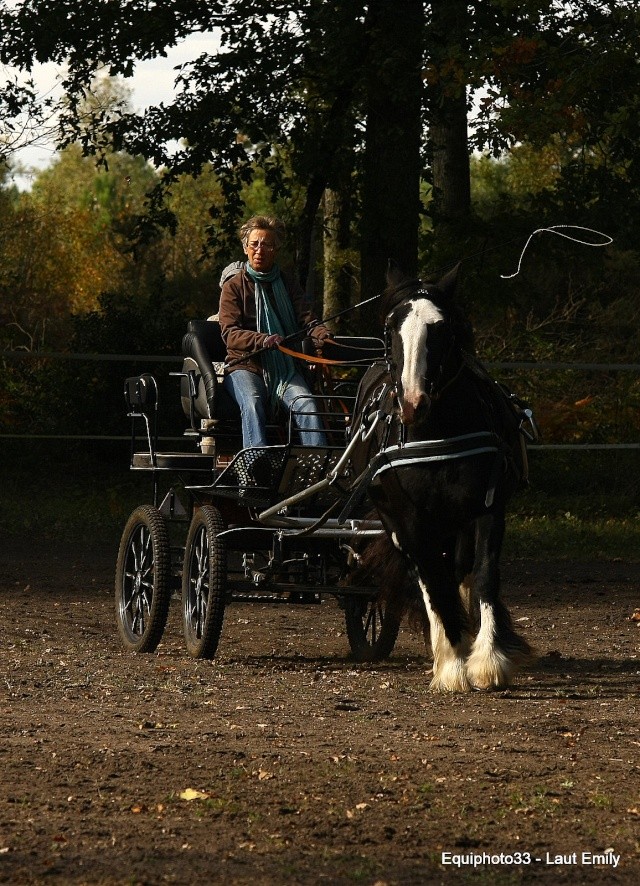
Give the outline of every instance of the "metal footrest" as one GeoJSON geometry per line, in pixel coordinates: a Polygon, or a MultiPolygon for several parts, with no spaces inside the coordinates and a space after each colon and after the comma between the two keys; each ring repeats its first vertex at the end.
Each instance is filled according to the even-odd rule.
{"type": "Polygon", "coordinates": [[[131,459],[131,469],[146,470],[187,471],[191,472],[198,471],[212,472],[216,460],[213,456],[199,453],[162,453],[156,452],[152,455],[149,451],[134,452],[131,459]]]}
{"type": "Polygon", "coordinates": [[[279,485],[284,465],[288,456],[289,446],[276,446],[272,447],[258,447],[243,449],[237,454],[214,482],[211,488],[218,494],[236,499],[240,503],[249,506],[263,506],[271,501],[279,485]]]}

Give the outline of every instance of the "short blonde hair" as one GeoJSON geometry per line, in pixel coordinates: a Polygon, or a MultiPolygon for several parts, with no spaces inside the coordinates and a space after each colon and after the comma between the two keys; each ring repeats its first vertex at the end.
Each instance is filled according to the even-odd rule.
{"type": "Polygon", "coordinates": [[[258,215],[252,217],[245,222],[240,229],[240,237],[242,244],[246,247],[252,231],[257,230],[269,230],[274,236],[275,242],[275,246],[278,250],[282,245],[286,237],[286,228],[284,223],[279,219],[273,216],[268,216],[258,215]]]}

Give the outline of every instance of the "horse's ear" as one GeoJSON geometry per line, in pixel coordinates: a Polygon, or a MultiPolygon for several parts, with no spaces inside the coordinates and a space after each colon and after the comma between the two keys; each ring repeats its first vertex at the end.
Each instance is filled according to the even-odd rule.
{"type": "Polygon", "coordinates": [[[443,277],[437,282],[437,287],[443,294],[449,298],[453,297],[457,283],[457,281],[460,265],[460,261],[443,277]]]}
{"type": "Polygon", "coordinates": [[[405,273],[394,259],[390,258],[388,261],[386,276],[387,286],[391,288],[399,285],[407,279],[407,277],[405,273]]]}

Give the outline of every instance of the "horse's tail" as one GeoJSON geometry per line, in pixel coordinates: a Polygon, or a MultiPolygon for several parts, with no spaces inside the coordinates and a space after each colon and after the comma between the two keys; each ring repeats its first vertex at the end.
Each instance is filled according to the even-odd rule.
{"type": "Polygon", "coordinates": [[[424,633],[429,628],[423,602],[403,556],[394,546],[386,533],[383,533],[365,547],[360,554],[357,565],[351,572],[348,583],[354,585],[373,585],[379,588],[378,599],[397,614],[400,619],[406,615],[411,629],[424,633]]]}

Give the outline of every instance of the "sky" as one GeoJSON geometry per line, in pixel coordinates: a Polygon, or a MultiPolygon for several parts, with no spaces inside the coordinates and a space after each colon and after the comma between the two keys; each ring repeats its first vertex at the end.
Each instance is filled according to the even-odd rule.
{"type": "MultiPolygon", "coordinates": [[[[141,62],[136,66],[134,76],[122,81],[132,92],[132,104],[135,111],[142,111],[148,106],[170,101],[174,93],[174,82],[177,75],[176,67],[199,56],[205,52],[213,54],[219,49],[219,38],[214,34],[194,34],[182,41],[176,46],[168,50],[167,57],[141,62]]],[[[55,155],[55,148],[51,142],[46,142],[23,149],[17,153],[16,158],[25,171],[19,176],[14,179],[20,188],[28,188],[36,170],[50,165],[55,155]]],[[[34,71],[34,77],[40,96],[60,93],[59,85],[65,71],[54,64],[39,65],[34,71]]]]}

